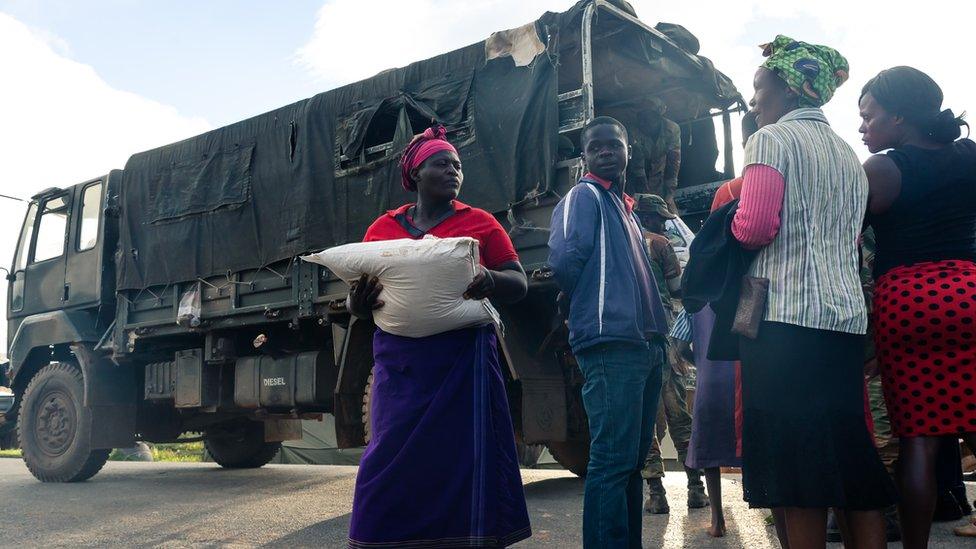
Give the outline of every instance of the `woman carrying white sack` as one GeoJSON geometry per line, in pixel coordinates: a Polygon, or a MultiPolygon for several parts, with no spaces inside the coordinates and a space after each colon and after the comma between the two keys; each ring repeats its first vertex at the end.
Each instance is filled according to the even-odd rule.
{"type": "MultiPolygon", "coordinates": [[[[374,362],[371,401],[371,437],[360,464],[355,489],[349,547],[416,546],[504,547],[531,536],[503,375],[499,366],[495,327],[489,324],[415,338],[394,335],[377,328],[373,343],[374,362]]],[[[404,188],[417,192],[417,201],[381,215],[368,229],[364,242],[431,236],[440,238],[471,237],[478,241],[481,266],[462,298],[476,300],[490,298],[503,304],[518,301],[527,293],[527,278],[508,235],[491,214],[456,201],[464,177],[456,148],[446,141],[444,127],[430,128],[407,145],[400,163],[404,188]]],[[[370,318],[373,311],[383,306],[383,285],[366,274],[352,284],[347,302],[350,313],[360,318],[370,318]]]]}

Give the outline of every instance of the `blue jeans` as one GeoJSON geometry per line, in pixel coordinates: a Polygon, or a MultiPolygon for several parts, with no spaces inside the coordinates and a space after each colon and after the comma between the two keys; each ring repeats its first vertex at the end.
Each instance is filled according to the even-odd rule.
{"type": "Polygon", "coordinates": [[[654,425],[662,383],[663,350],[660,344],[603,343],[577,352],[576,357],[585,381],[582,392],[583,403],[588,417],[590,434],[590,457],[584,489],[583,529],[584,549],[641,548],[641,537],[643,484],[640,472],[652,441],[654,425]]]}

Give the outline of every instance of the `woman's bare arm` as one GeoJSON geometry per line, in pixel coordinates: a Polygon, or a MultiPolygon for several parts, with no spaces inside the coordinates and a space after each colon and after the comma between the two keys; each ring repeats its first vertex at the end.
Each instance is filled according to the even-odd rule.
{"type": "Polygon", "coordinates": [[[886,155],[873,155],[863,164],[868,177],[869,188],[868,211],[870,215],[879,215],[885,213],[900,195],[901,189],[901,173],[894,161],[886,155]]]}
{"type": "Polygon", "coordinates": [[[464,299],[479,299],[490,298],[502,303],[513,303],[523,298],[527,292],[527,277],[520,263],[513,261],[501,265],[495,270],[483,269],[474,279],[464,294],[464,299]]]}

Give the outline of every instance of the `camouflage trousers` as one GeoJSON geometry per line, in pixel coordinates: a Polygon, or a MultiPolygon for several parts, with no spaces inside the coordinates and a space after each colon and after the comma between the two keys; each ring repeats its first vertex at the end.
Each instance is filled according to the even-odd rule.
{"type": "Polygon", "coordinates": [[[899,450],[898,438],[893,436],[890,422],[883,394],[882,383],[879,375],[868,380],[868,394],[869,404],[874,425],[874,437],[879,456],[890,474],[894,474],[899,450]]]}
{"type": "Polygon", "coordinates": [[[692,417],[688,410],[687,402],[686,383],[684,378],[673,371],[671,367],[665,367],[663,374],[663,383],[657,418],[655,422],[655,433],[651,448],[646,458],[641,474],[644,479],[664,478],[664,466],[659,443],[668,430],[678,454],[682,467],[685,463],[692,429],[692,417]]]}

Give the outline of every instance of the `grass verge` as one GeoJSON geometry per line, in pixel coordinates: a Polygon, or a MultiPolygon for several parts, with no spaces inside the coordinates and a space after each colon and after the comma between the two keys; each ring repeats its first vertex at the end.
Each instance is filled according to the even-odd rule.
{"type": "Polygon", "coordinates": [[[203,462],[204,446],[202,442],[186,443],[156,444],[152,446],[153,457],[155,461],[173,462],[203,462]]]}
{"type": "MultiPolygon", "coordinates": [[[[202,442],[193,442],[191,443],[150,444],[150,446],[154,461],[161,462],[201,462],[203,459],[204,447],[202,442]]],[[[0,458],[22,458],[21,450],[17,449],[10,450],[0,450],[0,458]]],[[[133,461],[118,450],[114,450],[109,458],[112,461],[133,461]]]]}
{"type": "MultiPolygon", "coordinates": [[[[203,459],[204,448],[202,442],[190,442],[188,443],[177,443],[149,444],[154,461],[159,462],[201,462],[203,459]]],[[[109,459],[113,461],[136,461],[135,459],[128,457],[121,451],[117,449],[112,452],[109,459]]]]}

